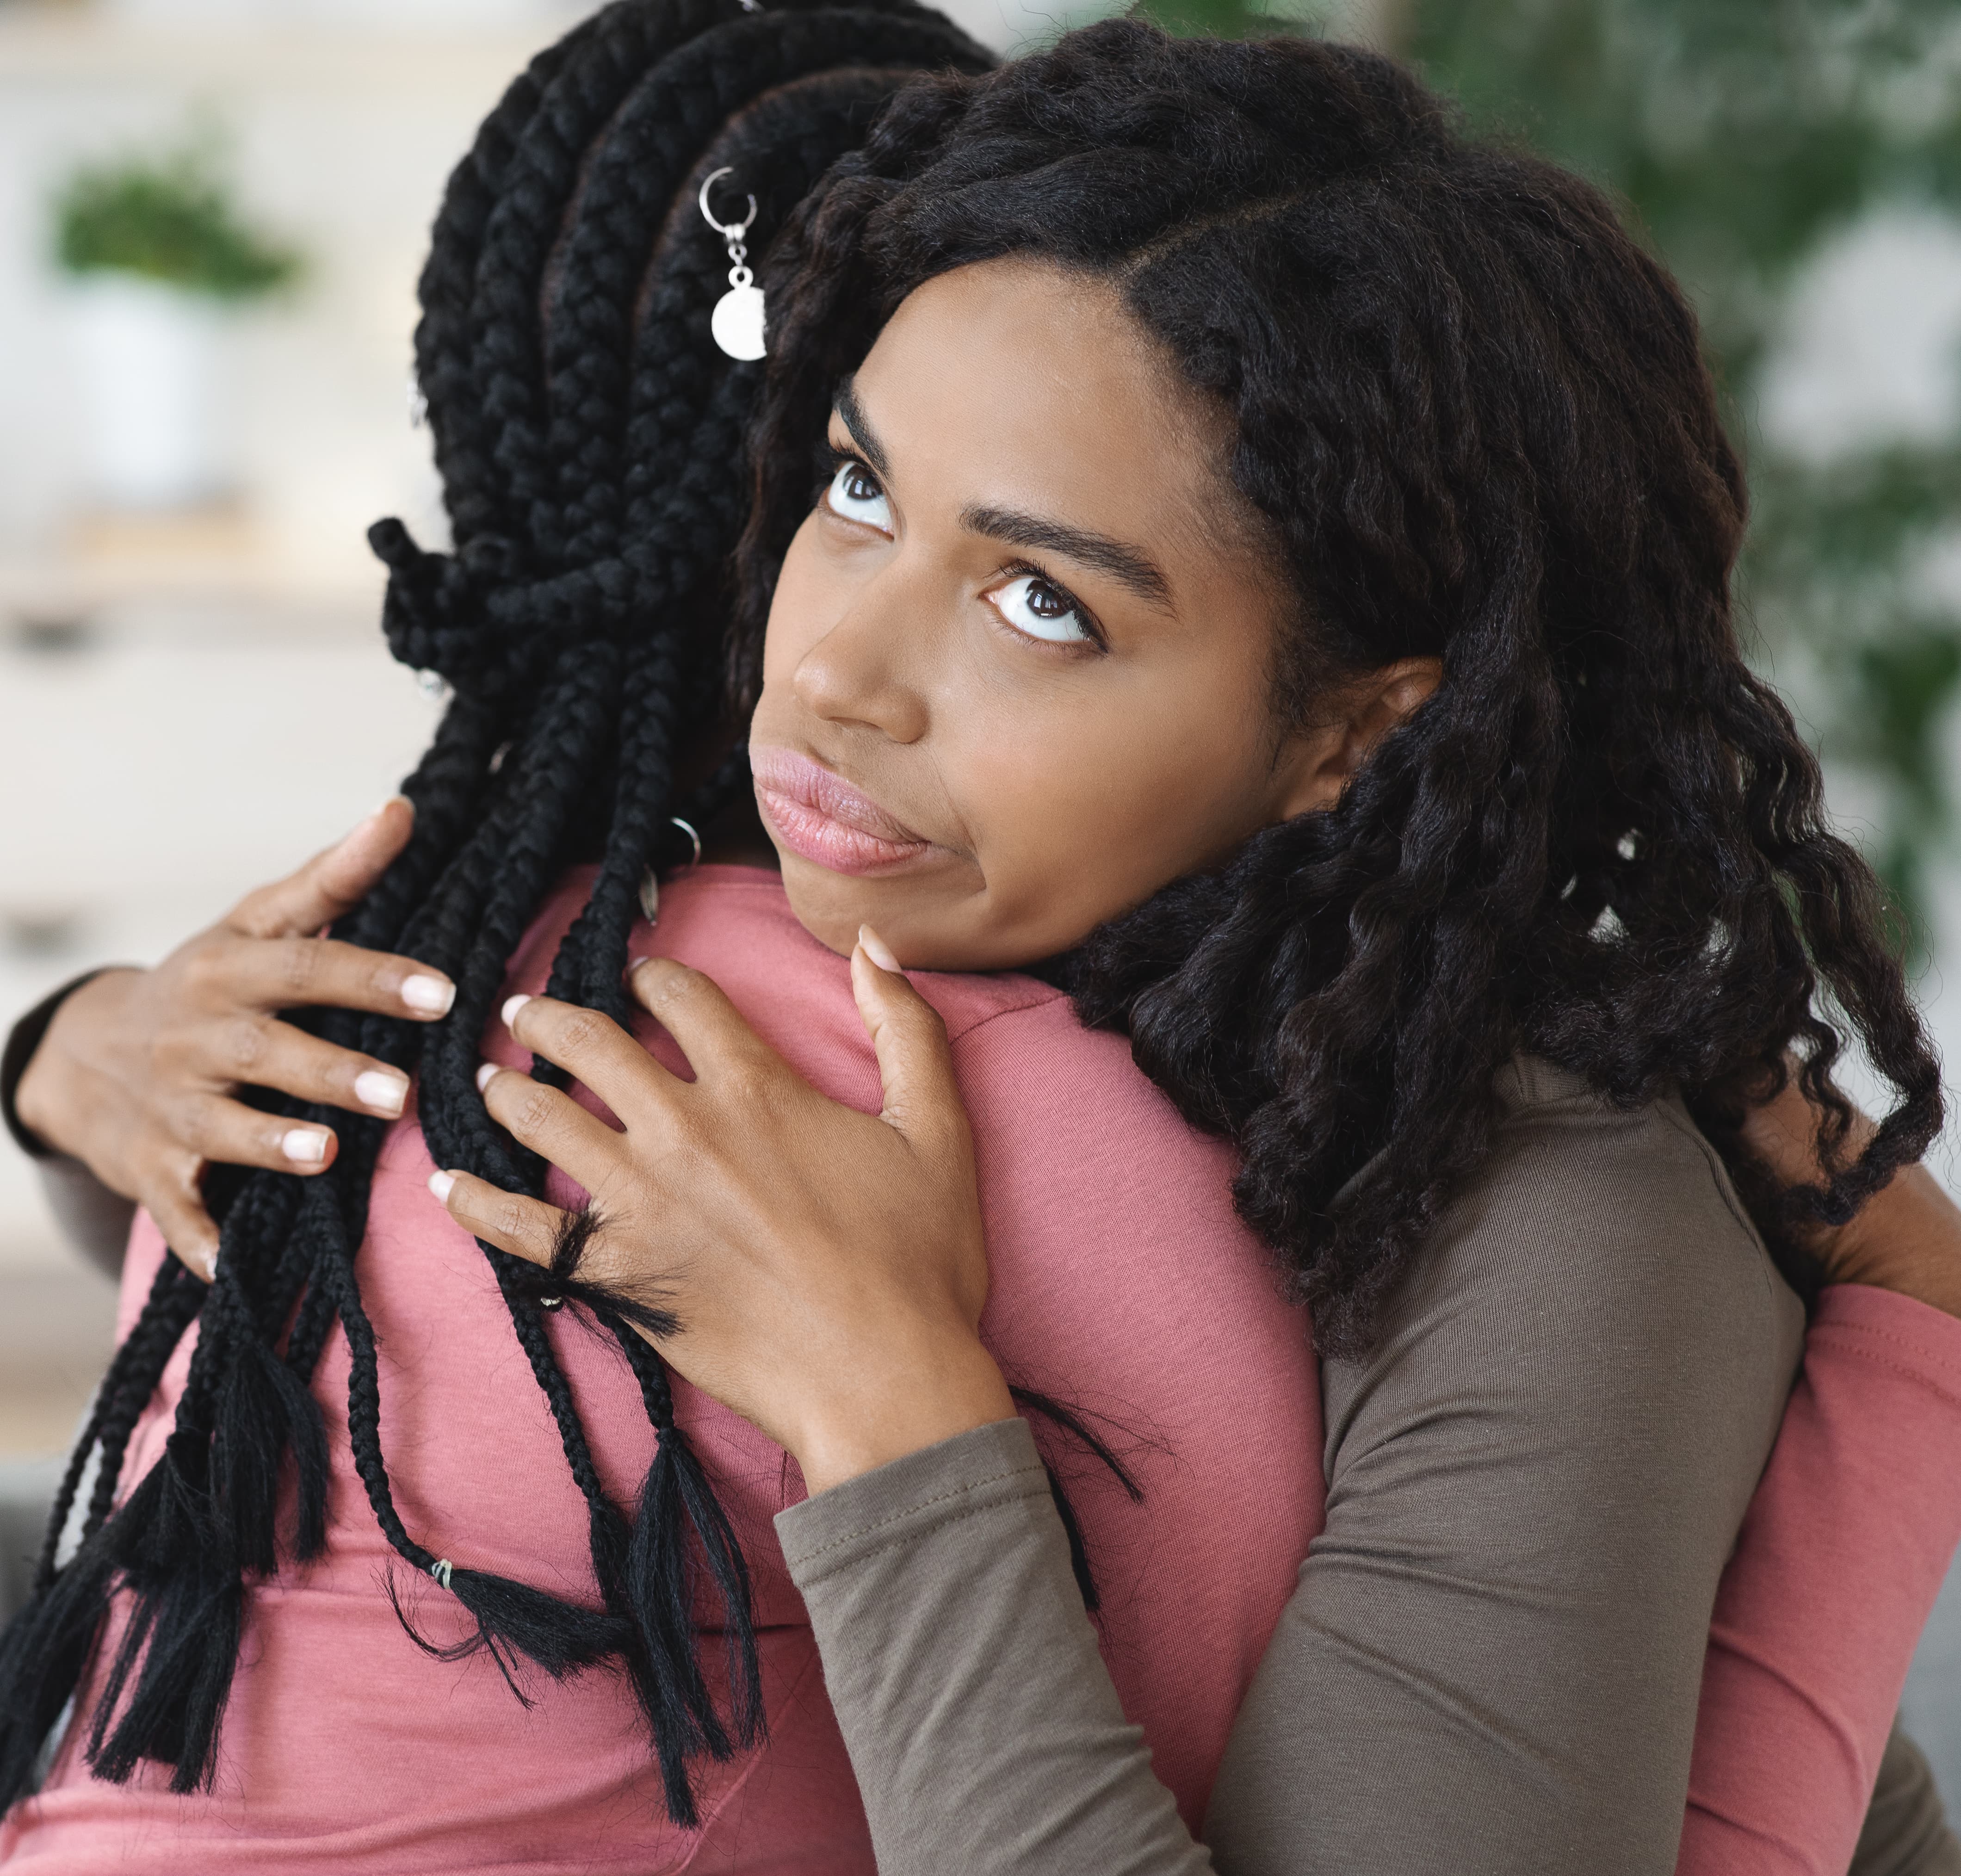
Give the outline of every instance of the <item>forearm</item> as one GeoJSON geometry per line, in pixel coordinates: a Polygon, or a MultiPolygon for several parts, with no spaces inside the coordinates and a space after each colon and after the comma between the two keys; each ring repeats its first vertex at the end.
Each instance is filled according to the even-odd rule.
{"type": "Polygon", "coordinates": [[[1826,1291],[1807,1339],[1805,1364],[1719,1594],[1704,1683],[1679,1876],[1843,1874],[1859,1835],[1910,1659],[1961,1533],[1961,1321],[1881,1289],[1846,1284],[1826,1291]]]}
{"type": "Polygon", "coordinates": [[[0,1054],[0,1115],[16,1144],[35,1160],[46,1201],[63,1235],[91,1262],[113,1275],[119,1271],[136,1204],[108,1186],[83,1162],[62,1152],[28,1125],[18,1104],[21,1086],[54,1014],[69,995],[103,973],[94,971],[61,987],[16,1022],[0,1054]]]}
{"type": "Polygon", "coordinates": [[[863,1795],[882,1876],[959,1870],[971,1876],[1196,1876],[1213,1865],[1181,1823],[1170,1794],[1153,1776],[1141,1731],[1125,1720],[1082,1601],[1042,1466],[1025,1422],[1016,1420],[983,1427],[862,1476],[778,1516],[777,1531],[820,1645],[826,1680],[863,1795]]]}

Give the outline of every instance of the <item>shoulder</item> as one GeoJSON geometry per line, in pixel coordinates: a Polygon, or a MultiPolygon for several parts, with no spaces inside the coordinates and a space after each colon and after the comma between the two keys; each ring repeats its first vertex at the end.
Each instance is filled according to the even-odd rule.
{"type": "Polygon", "coordinates": [[[1602,1452],[1667,1432],[1669,1443],[1717,1425],[1765,1450],[1799,1361],[1803,1332],[1803,1307],[1778,1275],[1716,1153],[1674,1098],[1620,1109],[1592,1092],[1580,1078],[1542,1061],[1523,1058],[1500,1077],[1500,1118],[1489,1160],[1439,1220],[1373,1353],[1363,1362],[1326,1364],[1331,1457],[1342,1440],[1377,1438],[1452,1401],[1556,1443],[1607,1418],[1621,1430],[1602,1452]]]}

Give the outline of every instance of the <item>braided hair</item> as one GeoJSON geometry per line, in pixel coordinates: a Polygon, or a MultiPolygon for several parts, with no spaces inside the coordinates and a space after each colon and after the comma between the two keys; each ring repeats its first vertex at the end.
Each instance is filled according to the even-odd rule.
{"type": "MultiPolygon", "coordinates": [[[[313,1013],[316,1032],[417,1074],[419,1119],[434,1157],[518,1192],[540,1192],[545,1167],[490,1121],[474,1083],[480,1041],[512,951],[569,861],[597,854],[591,896],[556,954],[549,991],[625,1019],[625,954],[645,869],[678,860],[671,815],[705,822],[746,778],[739,758],[684,790],[676,753],[722,713],[725,569],[743,513],[743,429],[760,374],[713,346],[706,321],[727,261],[696,215],[695,191],[725,164],[759,202],[758,245],[904,80],[923,69],[977,72],[990,56],[939,14],[903,0],[793,0],[760,14],[728,0],[617,0],[539,57],[508,91],[450,181],[423,275],[416,356],[454,535],[453,552],[426,552],[393,520],[369,537],[391,570],[383,625],[396,656],[447,681],[454,694],[429,751],[404,786],[417,812],[410,846],[336,936],[423,959],[456,980],[455,1006],[434,1028],[351,1012],[313,1013]]],[[[688,1764],[754,1741],[762,1718],[746,1568],[731,1528],[678,1425],[665,1368],[621,1305],[483,1246],[589,1514],[593,1606],[434,1558],[397,1508],[381,1435],[376,1348],[356,1266],[384,1123],[289,1103],[288,1112],[340,1126],[342,1152],[323,1176],[215,1173],[208,1195],[222,1240],[210,1286],[168,1258],[107,1376],[61,1487],[29,1603],[0,1639],[0,1807],[30,1788],[38,1754],[91,1661],[113,1593],[129,1612],[84,1742],[97,1775],[126,1780],[145,1760],[168,1766],[180,1792],[209,1783],[249,1581],[324,1549],[328,1453],[309,1381],[332,1331],[346,1337],[352,1460],[378,1524],[402,1560],[438,1578],[474,1620],[472,1637],[516,1685],[525,1662],[557,1677],[605,1661],[624,1667],[643,1709],[674,1820],[697,1821],[688,1764]],[[540,1313],[545,1291],[571,1291],[591,1305],[633,1367],[655,1437],[655,1455],[631,1517],[608,1498],[540,1313]],[[116,1503],[128,1443],[172,1353],[194,1322],[196,1348],[163,1457],[116,1503]],[[736,1667],[725,1713],[697,1661],[693,1597],[699,1579],[720,1595],[736,1667]],[[287,1461],[298,1482],[292,1529],[275,1528],[287,1461]],[[78,1549],[61,1555],[84,1489],[78,1549]]]]}
{"type": "Polygon", "coordinates": [[[1441,659],[1441,686],[1365,763],[1334,807],[1266,828],[1219,868],[1175,882],[1097,932],[1055,968],[1086,1021],[1128,1032],[1136,1060],[1195,1124],[1229,1136],[1241,1153],[1235,1201],[1312,1310],[1323,1351],[1359,1353],[1441,1212],[1491,1150],[1500,1070],[1520,1050],[1537,1051],[1629,1107],[1678,1090],[1723,1155],[1787,1276],[1815,1291],[1806,1230],[1842,1221],[1939,1131],[1939,1070],[1889,946],[1870,872],[1829,827],[1817,767],[1781,702],[1741,658],[1729,591],[1746,498],[1683,295],[1593,187],[1529,155],[1467,140],[1440,100],[1389,60],[1307,39],[1178,42],[1134,20],[1108,20],[991,73],[915,82],[796,212],[768,262],[772,356],[752,441],[755,499],[738,554],[733,678],[738,696],[756,695],[767,609],[837,385],[907,293],[952,268],[1016,254],[1105,279],[1194,386],[1232,418],[1228,473],[1257,513],[1293,605],[1274,661],[1274,709],[1288,727],[1344,678],[1416,656],[1441,659]],[[1749,1105],[1783,1088],[1794,1054],[1802,1089],[1822,1113],[1823,1184],[1791,1188],[1751,1157],[1739,1131],[1749,1105]],[[1898,1099],[1862,1153],[1848,1151],[1851,1109],[1832,1077],[1849,1031],[1898,1099]]]}
{"type": "MultiPolygon", "coordinates": [[[[1937,1070],[1882,933],[1870,874],[1825,825],[1816,768],[1782,707],[1740,660],[1727,591],[1745,502],[1684,302],[1590,187],[1529,158],[1465,142],[1430,94],[1386,61],[1310,41],[1175,42],[1136,22],[1105,22],[999,72],[941,19],[898,1],[732,16],[737,0],[620,0],[542,57],[509,92],[451,185],[425,279],[418,349],[457,545],[428,554],[391,522],[371,537],[392,571],[384,623],[397,655],[450,681],[457,694],[409,793],[419,809],[413,843],[338,935],[429,959],[457,979],[456,1007],[435,1029],[330,1013],[320,1032],[420,1072],[419,1117],[436,1160],[536,1192],[543,1169],[490,1125],[470,1078],[507,957],[566,859],[597,843],[596,883],[554,962],[550,991],[616,1016],[636,886],[675,811],[699,820],[740,783],[728,764],[687,793],[675,781],[677,742],[754,697],[764,618],[835,388],[908,291],[955,266],[1020,253],[1105,276],[1236,429],[1229,462],[1299,601],[1274,662],[1275,710],[1296,721],[1331,681],[1414,654],[1441,658],[1436,695],[1374,751],[1334,809],[1261,831],[1221,867],[1169,885],[1054,964],[1086,1019],[1128,1030],[1137,1061],[1192,1119],[1239,1145],[1238,1204],[1314,1309],[1324,1349],[1363,1346],[1439,1214],[1491,1150],[1497,1070],[1521,1048],[1542,1052],[1630,1106],[1679,1087],[1796,1278],[1803,1224],[1845,1218],[1938,1128],[1937,1070]],[[705,341],[721,260],[693,222],[692,189],[725,162],[758,196],[771,317],[767,367],[728,364],[705,341]],[[1781,1086],[1788,1049],[1825,1115],[1825,1182],[1787,1190],[1749,1160],[1738,1131],[1746,1099],[1781,1086]],[[1850,1111],[1832,1074],[1848,1029],[1900,1096],[1863,1154],[1844,1152],[1850,1111]]],[[[169,1259],[104,1386],[61,1494],[33,1602],[0,1642],[0,1800],[11,1800],[88,1662],[113,1587],[132,1608],[89,1741],[105,1776],[159,1760],[184,1790],[209,1777],[247,1574],[321,1548],[327,1458],[308,1380],[330,1331],[346,1335],[354,1458],[380,1527],[411,1566],[434,1562],[394,1509],[377,1423],[375,1352],[354,1268],[381,1124],[360,1121],[324,1177],[251,1173],[215,1185],[224,1245],[210,1289],[169,1259]],[[130,1429],[190,1322],[199,1345],[164,1457],[116,1505],[130,1429]],[[275,1486],[289,1457],[298,1479],[294,1529],[274,1530],[275,1486]],[[79,1550],[58,1568],[57,1541],[94,1466],[79,1550]]],[[[584,1293],[639,1374],[658,1447],[635,1517],[607,1502],[537,1310],[565,1282],[486,1249],[591,1512],[596,1609],[461,1568],[448,1581],[506,1671],[623,1661],[645,1706],[674,1817],[691,1820],[688,1760],[732,1751],[757,1726],[753,1646],[725,1719],[694,1661],[687,1571],[705,1569],[746,1638],[743,1560],[673,1417],[665,1369],[613,1299],[584,1293]]]]}

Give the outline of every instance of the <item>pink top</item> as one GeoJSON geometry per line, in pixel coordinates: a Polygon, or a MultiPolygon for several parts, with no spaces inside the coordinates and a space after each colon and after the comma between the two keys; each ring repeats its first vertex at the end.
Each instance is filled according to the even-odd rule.
{"type": "MultiPolygon", "coordinates": [[[[678,1383],[678,1413],[718,1481],[754,1573],[771,1740],[765,1752],[701,1774],[702,1830],[668,1824],[632,1695],[609,1673],[537,1685],[528,1712],[486,1661],[432,1661],[400,1629],[384,1587],[391,1574],[433,1639],[461,1634],[460,1610],[386,1546],[352,1470],[345,1428],[347,1349],[336,1335],[317,1377],[334,1460],[327,1554],[253,1590],[212,1793],[177,1798],[152,1767],[126,1788],[93,1780],[71,1735],[43,1792],[0,1826],[0,1859],[22,1871],[194,1872],[315,1868],[343,1872],[771,1871],[871,1874],[869,1844],[810,1633],[769,1523],[803,1488],[788,1456],[718,1404],[678,1383]]],[[[1230,1213],[1230,1150],[1193,1132],[1131,1064],[1122,1038],[1083,1031],[1060,994],[1027,978],[920,975],[915,981],[945,1018],[975,1135],[993,1287],[983,1331],[1012,1378],[1160,1437],[1127,1456],[1147,1493],[1140,1509],[1091,1467],[1070,1483],[1105,1594],[1103,1654],[1186,1821],[1196,1830],[1234,1715],[1323,1514],[1318,1381],[1303,1316],[1278,1300],[1265,1253],[1230,1213]]],[[[1911,1652],[1961,1525],[1961,1322],[1880,1292],[1832,1292],[1808,1343],[1806,1374],[1723,1590],[1698,1732],[1683,1868],[1737,1873],[1845,1869],[1911,1652]]],[[[377,1168],[360,1276],[381,1348],[383,1445],[404,1521],[438,1555],[589,1597],[584,1508],[483,1258],[426,1191],[431,1163],[413,1115],[391,1129],[377,1168]]],[[[709,971],[764,1038],[824,1093],[875,1112],[879,1083],[841,961],[802,932],[773,874],[709,866],[665,888],[658,933],[638,930],[633,943],[709,971]]],[[[630,1502],[652,1449],[638,1391],[617,1351],[563,1315],[551,1330],[609,1488],[630,1502]]],[[[513,958],[509,988],[537,991],[585,891],[569,880],[513,958]]],[[[181,1349],[131,1447],[132,1478],[159,1453],[189,1358],[181,1349]]],[[[124,1275],[126,1328],[163,1252],[141,1219],[124,1275]]],[[[498,1026],[486,1052],[512,1064],[519,1056],[498,1026]]],[[[641,1038],[672,1067],[680,1060],[649,1023],[641,1038]]]]}

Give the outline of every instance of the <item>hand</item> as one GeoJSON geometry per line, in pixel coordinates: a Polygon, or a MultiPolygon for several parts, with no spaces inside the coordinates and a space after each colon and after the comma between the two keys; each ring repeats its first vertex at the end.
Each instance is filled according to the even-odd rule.
{"type": "MultiPolygon", "coordinates": [[[[1863,1284],[1891,1290],[1961,1317],[1961,1211],[1924,1165],[1902,1167],[1843,1227],[1821,1228],[1812,1246],[1823,1262],[1829,1282],[1863,1284]]],[[[1823,1178],[1816,1150],[1816,1115],[1793,1075],[1778,1097],[1749,1112],[1743,1124],[1744,1137],[1757,1155],[1790,1183],[1817,1183],[1823,1178]]],[[[1858,1150],[1876,1130],[1870,1118],[1856,1114],[1848,1145],[1858,1150]]]]}
{"type": "Polygon", "coordinates": [[[365,1114],[392,1118],[402,1112],[409,1082],[396,1068],[308,1035],[273,1014],[295,1007],[337,1007],[432,1022],[448,1010],[455,991],[446,976],[411,961],[311,936],[352,908],[403,848],[413,827],[413,809],[399,797],[289,878],[258,890],[153,969],[106,972],[63,1000],[18,1086],[15,1104],[23,1125],[52,1148],[83,1161],[103,1183],[146,1207],[177,1255],[208,1276],[217,1254],[218,1231],[203,1203],[200,1185],[207,1164],[219,1162],[314,1175],[332,1163],[338,1144],[333,1129],[270,1117],[231,1097],[245,1083],[365,1114]]]}
{"type": "MultiPolygon", "coordinates": [[[[936,1441],[1015,1413],[1004,1382],[976,1333],[988,1284],[971,1136],[954,1082],[944,1026],[868,929],[850,959],[853,994],[877,1054],[885,1100],[872,1117],[821,1096],[757,1037],[709,978],[667,960],[643,960],[629,973],[631,993],[668,1031],[694,1071],[691,1083],[671,1074],[608,1018],[544,997],[512,998],[504,1016],[519,1043],[574,1074],[621,1119],[618,1131],[553,1088],[486,1064],[481,1078],[492,1116],[588,1192],[591,1230],[581,1232],[577,1278],[671,1316],[672,1334],[647,1333],[673,1368],[793,1453],[812,1493],[936,1441]]],[[[431,1180],[451,1217],[486,1242],[548,1268],[572,1221],[560,1209],[458,1172],[431,1180]]]]}

